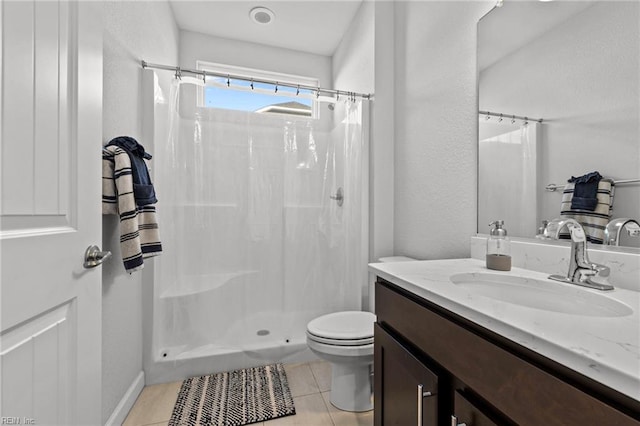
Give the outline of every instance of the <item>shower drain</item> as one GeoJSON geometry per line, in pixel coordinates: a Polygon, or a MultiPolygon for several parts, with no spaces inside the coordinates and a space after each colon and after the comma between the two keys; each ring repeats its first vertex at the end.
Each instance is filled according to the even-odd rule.
{"type": "Polygon", "coordinates": [[[265,336],[270,334],[270,332],[269,330],[261,329],[263,330],[258,330],[257,333],[258,336],[265,336]]]}

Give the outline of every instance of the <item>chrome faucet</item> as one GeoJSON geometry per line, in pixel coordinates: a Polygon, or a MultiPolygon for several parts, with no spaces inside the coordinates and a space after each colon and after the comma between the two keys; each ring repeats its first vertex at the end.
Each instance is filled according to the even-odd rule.
{"type": "Polygon", "coordinates": [[[640,237],[640,224],[636,220],[628,218],[617,218],[619,219],[614,219],[608,223],[605,229],[605,244],[616,246],[618,246],[620,242],[620,236],[623,229],[627,230],[629,236],[635,236],[640,237]]]}
{"type": "Polygon", "coordinates": [[[566,276],[560,275],[551,275],[549,278],[557,281],[574,284],[594,289],[603,290],[612,290],[614,287],[608,284],[596,282],[591,279],[597,275],[601,277],[607,277],[611,271],[608,267],[590,262],[587,255],[586,238],[583,228],[580,223],[573,219],[569,218],[558,218],[549,222],[545,231],[545,236],[549,238],[558,239],[561,230],[566,227],[570,234],[571,238],[571,251],[569,269],[566,276]]]}

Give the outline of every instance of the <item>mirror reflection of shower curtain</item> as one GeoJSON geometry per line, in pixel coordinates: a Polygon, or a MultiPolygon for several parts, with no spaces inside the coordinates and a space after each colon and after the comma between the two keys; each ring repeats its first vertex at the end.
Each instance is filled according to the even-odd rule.
{"type": "Polygon", "coordinates": [[[367,279],[361,228],[364,204],[359,196],[363,191],[363,149],[365,141],[362,125],[362,101],[339,101],[332,111],[320,105],[320,119],[195,107],[184,99],[195,99],[196,87],[176,80],[172,89],[169,121],[171,137],[166,141],[156,141],[156,185],[162,189],[163,224],[164,255],[156,263],[154,327],[159,329],[154,349],[179,359],[209,353],[240,350],[250,356],[266,346],[281,347],[284,355],[288,344],[304,342],[306,323],[316,316],[335,311],[360,308],[360,292],[367,279]],[[345,204],[340,208],[330,197],[340,185],[345,188],[345,204]]]}
{"type": "Polygon", "coordinates": [[[497,219],[505,220],[505,227],[511,235],[534,235],[539,226],[538,209],[541,193],[539,178],[540,123],[507,123],[486,122],[481,118],[479,125],[478,217],[478,229],[480,233],[488,233],[488,223],[497,219]]]}

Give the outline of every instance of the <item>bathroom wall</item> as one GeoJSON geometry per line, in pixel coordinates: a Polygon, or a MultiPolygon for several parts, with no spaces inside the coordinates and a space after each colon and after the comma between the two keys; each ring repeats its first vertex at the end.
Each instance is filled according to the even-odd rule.
{"type": "Polygon", "coordinates": [[[363,1],[341,42],[332,56],[333,88],[371,94],[374,90],[374,23],[375,2],[370,1],[363,1]]]}
{"type": "MultiPolygon", "coordinates": [[[[121,135],[128,135],[135,138],[153,153],[153,141],[142,140],[142,70],[139,60],[144,59],[152,63],[175,64],[178,60],[178,30],[168,3],[154,1],[118,2],[104,2],[103,16],[105,24],[103,52],[104,59],[103,126],[103,140],[106,144],[111,138],[121,135]]],[[[102,335],[103,391],[102,416],[103,424],[107,421],[127,391],[140,376],[142,369],[142,323],[141,272],[127,274],[122,265],[119,244],[119,229],[116,216],[104,216],[103,221],[103,249],[112,251],[114,256],[102,266],[103,280],[103,328],[102,335]]],[[[158,188],[159,206],[161,232],[162,189],[158,188]]],[[[168,72],[163,84],[167,87],[168,80],[172,77],[168,72]]]]}
{"type": "MultiPolygon", "coordinates": [[[[597,170],[604,176],[620,179],[640,178],[640,89],[638,52],[640,48],[640,4],[636,2],[599,2],[551,30],[483,71],[481,75],[482,96],[480,110],[498,111],[543,118],[540,180],[542,186],[551,183],[564,184],[568,178],[597,170]]],[[[639,220],[640,191],[637,184],[616,187],[614,202],[614,217],[633,217],[639,220]]],[[[562,190],[554,193],[541,191],[539,218],[549,220],[559,215],[562,190]]]]}
{"type": "Polygon", "coordinates": [[[395,185],[394,239],[395,254],[425,259],[469,257],[469,235],[476,233],[477,137],[476,51],[477,21],[494,6],[495,1],[430,1],[426,2],[397,2],[395,8],[395,185]]]}
{"type": "Polygon", "coordinates": [[[321,86],[331,86],[331,61],[330,57],[252,43],[216,37],[188,31],[180,31],[180,38],[179,61],[181,67],[195,69],[198,60],[250,68],[314,78],[318,78],[321,86]]]}

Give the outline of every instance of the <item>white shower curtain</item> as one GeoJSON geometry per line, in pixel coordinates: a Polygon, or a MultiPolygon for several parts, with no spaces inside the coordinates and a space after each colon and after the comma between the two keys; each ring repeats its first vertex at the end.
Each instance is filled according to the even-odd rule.
{"type": "Polygon", "coordinates": [[[535,235],[538,225],[538,208],[541,191],[538,179],[539,123],[508,123],[484,122],[484,117],[480,117],[478,189],[478,232],[488,233],[490,221],[502,219],[509,234],[518,236],[535,235]]]}
{"type": "Polygon", "coordinates": [[[362,101],[341,100],[332,108],[319,104],[319,118],[235,111],[195,106],[196,86],[176,80],[172,89],[169,112],[170,138],[165,141],[156,141],[156,185],[161,198],[164,254],[155,264],[154,348],[161,357],[182,358],[220,351],[251,351],[303,341],[307,321],[329,312],[360,308],[362,287],[366,285],[366,247],[363,243],[363,227],[367,214],[364,181],[366,140],[362,121],[365,114],[362,101]],[[339,187],[344,189],[344,204],[340,207],[331,197],[339,187]]]}

